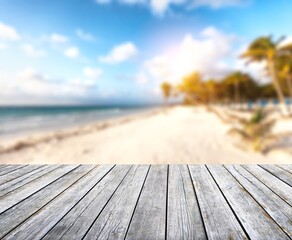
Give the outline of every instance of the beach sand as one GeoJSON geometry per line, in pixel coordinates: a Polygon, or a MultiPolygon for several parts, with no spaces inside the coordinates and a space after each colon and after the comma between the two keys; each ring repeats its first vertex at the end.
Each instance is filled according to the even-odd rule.
{"type": "Polygon", "coordinates": [[[189,107],[177,106],[164,109],[157,109],[152,112],[142,113],[132,116],[64,131],[7,140],[0,142],[0,163],[5,164],[13,163],[46,164],[73,164],[77,163],[84,164],[184,164],[224,164],[288,163],[292,163],[292,157],[268,157],[258,153],[250,152],[238,148],[234,145],[232,137],[227,135],[230,125],[224,123],[214,114],[207,111],[202,107],[189,107]]]}

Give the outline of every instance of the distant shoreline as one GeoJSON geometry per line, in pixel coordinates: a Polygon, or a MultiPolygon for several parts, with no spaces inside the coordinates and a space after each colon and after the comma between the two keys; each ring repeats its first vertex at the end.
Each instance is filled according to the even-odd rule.
{"type": "Polygon", "coordinates": [[[7,153],[20,150],[24,148],[31,147],[35,145],[45,143],[51,141],[55,139],[59,140],[88,133],[93,131],[97,131],[102,130],[125,123],[131,122],[131,121],[151,116],[167,109],[160,107],[154,107],[150,109],[139,109],[138,111],[129,113],[124,115],[116,116],[112,116],[107,118],[94,120],[91,122],[76,124],[77,125],[66,126],[62,125],[57,128],[37,129],[33,131],[23,132],[19,134],[2,136],[0,138],[0,154],[7,153]]]}
{"type": "MultiPolygon", "coordinates": [[[[291,158],[271,158],[258,153],[246,151],[235,146],[233,140],[227,133],[230,128],[230,124],[223,123],[214,113],[208,111],[203,107],[196,107],[176,106],[167,108],[157,108],[148,111],[127,116],[63,130],[25,136],[0,142],[0,163],[5,164],[125,164],[247,164],[280,163],[291,163],[291,158]]],[[[282,125],[286,128],[290,126],[292,122],[282,125]]]]}
{"type": "Polygon", "coordinates": [[[0,141],[39,133],[49,133],[53,131],[59,131],[67,129],[76,128],[109,120],[132,115],[153,109],[158,108],[158,106],[149,106],[145,105],[145,106],[103,106],[99,107],[91,106],[56,106],[58,107],[50,106],[46,106],[45,108],[37,106],[28,106],[22,107],[18,106],[8,107],[0,107],[0,141]]]}

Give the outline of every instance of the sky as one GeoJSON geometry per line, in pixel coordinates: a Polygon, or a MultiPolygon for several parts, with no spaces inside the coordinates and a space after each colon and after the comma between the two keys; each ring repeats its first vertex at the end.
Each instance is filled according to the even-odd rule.
{"type": "Polygon", "coordinates": [[[0,105],[51,104],[131,104],[156,103],[162,101],[162,95],[159,87],[164,80],[176,84],[185,76],[195,71],[201,72],[205,78],[221,78],[232,71],[240,70],[250,73],[260,82],[268,81],[261,73],[262,64],[247,65],[238,57],[253,39],[266,35],[273,35],[276,39],[287,35],[286,41],[292,40],[290,21],[291,21],[292,0],[126,0],[0,0],[0,105]]]}

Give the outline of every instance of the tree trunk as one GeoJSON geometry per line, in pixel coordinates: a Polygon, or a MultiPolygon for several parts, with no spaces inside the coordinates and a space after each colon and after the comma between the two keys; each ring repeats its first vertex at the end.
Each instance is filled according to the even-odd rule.
{"type": "Polygon", "coordinates": [[[239,84],[237,80],[234,84],[234,96],[236,105],[239,104],[240,104],[240,97],[239,84]]]}
{"type": "Polygon", "coordinates": [[[286,79],[289,92],[291,100],[292,100],[292,75],[290,74],[288,74],[288,77],[286,79]]]}
{"type": "Polygon", "coordinates": [[[288,113],[289,112],[285,102],[285,98],[280,85],[277,79],[275,71],[274,61],[270,59],[268,63],[270,72],[271,73],[272,81],[276,91],[278,98],[282,114],[286,116],[288,113]]]}

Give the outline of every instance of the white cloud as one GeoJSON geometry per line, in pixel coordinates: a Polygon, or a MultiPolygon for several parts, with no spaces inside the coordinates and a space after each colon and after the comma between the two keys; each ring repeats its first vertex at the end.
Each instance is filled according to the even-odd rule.
{"type": "Polygon", "coordinates": [[[98,68],[93,68],[87,67],[83,69],[83,72],[84,76],[90,79],[96,80],[97,79],[101,77],[103,73],[102,69],[98,68]]]}
{"type": "Polygon", "coordinates": [[[96,88],[96,82],[91,80],[87,80],[75,79],[69,80],[59,79],[53,78],[39,72],[32,68],[28,68],[15,75],[0,72],[0,82],[1,86],[0,91],[0,105],[4,102],[9,103],[18,103],[25,104],[29,102],[33,102],[34,100],[38,103],[44,100],[48,100],[58,101],[61,99],[68,101],[73,98],[87,98],[96,88]]]}
{"type": "Polygon", "coordinates": [[[85,32],[81,29],[77,29],[76,31],[76,35],[81,39],[87,41],[95,41],[95,37],[89,33],[85,32]]]}
{"type": "Polygon", "coordinates": [[[21,39],[20,38],[20,37],[18,33],[15,28],[14,28],[11,26],[5,25],[5,24],[0,22],[0,39],[3,40],[13,41],[21,39]]]}
{"type": "Polygon", "coordinates": [[[43,50],[39,50],[37,49],[33,46],[29,44],[23,44],[21,47],[24,52],[29,56],[34,57],[42,57],[46,55],[46,52],[43,50]]]}
{"type": "Polygon", "coordinates": [[[133,43],[129,42],[127,42],[122,44],[121,44],[113,48],[109,54],[105,56],[101,56],[99,59],[101,62],[113,64],[125,61],[137,55],[138,51],[136,47],[133,43]]]}
{"type": "Polygon", "coordinates": [[[64,55],[67,57],[72,58],[76,58],[78,57],[80,53],[78,48],[76,47],[71,47],[67,48],[64,52],[64,55]]]}
{"type": "Polygon", "coordinates": [[[171,5],[181,5],[186,4],[188,0],[151,0],[150,3],[150,7],[153,13],[159,16],[163,16],[165,12],[169,9],[171,5]]]}
{"type": "Polygon", "coordinates": [[[278,46],[279,47],[283,47],[287,45],[292,44],[292,36],[289,36],[285,37],[285,39],[283,41],[282,40],[278,46]]]}
{"type": "MultiPolygon", "coordinates": [[[[170,9],[171,5],[178,5],[182,6],[187,9],[194,8],[203,7],[207,7],[215,9],[226,7],[236,6],[240,6],[246,3],[248,3],[252,1],[253,0],[115,0],[121,3],[130,5],[137,4],[142,4],[150,8],[152,12],[156,15],[161,16],[163,16],[165,12],[169,9],[170,9]]],[[[108,4],[112,2],[114,0],[95,0],[96,3],[101,4],[108,4]]]]}
{"type": "Polygon", "coordinates": [[[245,60],[241,59],[238,59],[235,64],[235,69],[251,75],[254,79],[263,84],[270,82],[271,80],[267,73],[267,72],[265,69],[266,65],[265,61],[258,62],[254,62],[249,64],[247,64],[245,60]]]}
{"type": "Polygon", "coordinates": [[[49,37],[51,42],[54,43],[61,43],[59,44],[63,43],[67,43],[69,40],[66,36],[55,33],[54,33],[49,36],[51,37],[49,37]]]}
{"type": "Polygon", "coordinates": [[[7,48],[7,45],[3,43],[0,43],[0,50],[3,50],[7,48]]]}
{"type": "Polygon", "coordinates": [[[226,59],[232,56],[233,50],[233,44],[235,37],[232,35],[227,35],[212,27],[210,27],[203,30],[199,38],[194,38],[192,35],[188,34],[184,37],[178,47],[172,51],[167,51],[166,53],[162,53],[145,62],[144,67],[146,71],[159,81],[166,81],[177,82],[181,80],[181,78],[195,71],[198,71],[208,78],[211,77],[221,77],[230,71],[226,59]]]}

